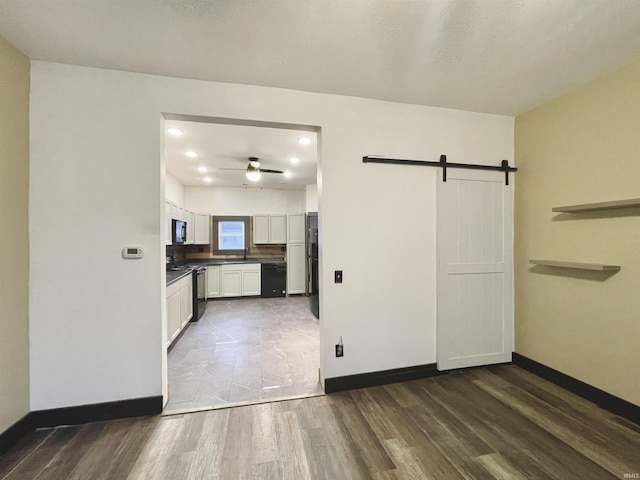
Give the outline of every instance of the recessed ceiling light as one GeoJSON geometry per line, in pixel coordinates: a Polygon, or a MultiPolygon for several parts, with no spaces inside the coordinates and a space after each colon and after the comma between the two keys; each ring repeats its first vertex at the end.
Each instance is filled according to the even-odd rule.
{"type": "Polygon", "coordinates": [[[300,162],[300,159],[297,157],[292,157],[291,156],[290,161],[292,164],[296,164],[300,162]]]}
{"type": "Polygon", "coordinates": [[[285,178],[286,176],[287,178],[292,176],[292,172],[288,171],[285,171],[284,174],[285,178]]]}
{"type": "Polygon", "coordinates": [[[185,155],[190,158],[195,158],[199,155],[194,151],[189,150],[191,151],[185,151],[185,155]]]}
{"type": "Polygon", "coordinates": [[[303,145],[307,145],[311,143],[311,139],[307,137],[302,137],[298,139],[298,142],[303,145]]]}
{"type": "Polygon", "coordinates": [[[212,182],[212,178],[210,177],[204,177],[203,180],[208,183],[211,183],[212,182]]]}
{"type": "Polygon", "coordinates": [[[207,172],[207,168],[203,166],[201,166],[197,168],[198,171],[202,173],[203,173],[207,172]]]}
{"type": "Polygon", "coordinates": [[[173,136],[180,136],[184,133],[182,129],[174,127],[170,127],[166,129],[167,133],[168,133],[173,136]]]}

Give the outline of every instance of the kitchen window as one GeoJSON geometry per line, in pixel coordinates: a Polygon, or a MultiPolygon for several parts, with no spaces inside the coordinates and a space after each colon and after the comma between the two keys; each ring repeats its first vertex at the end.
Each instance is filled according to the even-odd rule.
{"type": "Polygon", "coordinates": [[[214,236],[213,249],[213,254],[229,254],[233,255],[244,254],[249,245],[249,229],[250,231],[249,221],[250,217],[246,216],[213,216],[213,223],[214,236]]]}

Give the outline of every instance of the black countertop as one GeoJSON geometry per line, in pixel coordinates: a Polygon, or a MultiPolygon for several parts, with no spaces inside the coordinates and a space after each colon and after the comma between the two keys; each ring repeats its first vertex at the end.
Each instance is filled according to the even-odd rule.
{"type": "Polygon", "coordinates": [[[185,266],[186,267],[180,267],[180,270],[166,270],[166,287],[172,284],[186,276],[192,273],[193,269],[185,266]]]}
{"type": "Polygon", "coordinates": [[[271,264],[286,264],[285,260],[281,257],[272,258],[264,257],[262,258],[248,258],[245,260],[241,258],[239,259],[197,259],[187,260],[183,262],[186,265],[192,266],[209,265],[242,264],[257,264],[255,263],[264,264],[266,263],[271,264]]]}
{"type": "Polygon", "coordinates": [[[181,261],[176,270],[168,269],[166,272],[166,287],[181,279],[187,275],[192,273],[193,268],[200,266],[214,265],[241,264],[270,264],[285,265],[286,261],[282,257],[268,258],[249,258],[245,260],[241,258],[239,259],[194,259],[181,261]]]}

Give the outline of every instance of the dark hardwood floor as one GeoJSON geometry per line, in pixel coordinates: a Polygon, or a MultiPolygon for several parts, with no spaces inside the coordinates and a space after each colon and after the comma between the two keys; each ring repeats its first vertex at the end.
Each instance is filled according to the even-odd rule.
{"type": "Polygon", "coordinates": [[[34,432],[0,459],[0,480],[48,479],[333,479],[438,479],[610,479],[637,478],[640,473],[640,427],[600,409],[589,402],[512,365],[473,369],[438,377],[323,396],[171,416],[119,420],[34,432]]]}

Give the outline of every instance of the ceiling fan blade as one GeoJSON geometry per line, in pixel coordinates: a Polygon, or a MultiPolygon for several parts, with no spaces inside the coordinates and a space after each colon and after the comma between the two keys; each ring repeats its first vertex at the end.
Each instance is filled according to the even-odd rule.
{"type": "Polygon", "coordinates": [[[282,174],[285,172],[283,171],[267,169],[260,168],[260,172],[267,173],[275,173],[282,174]]]}

